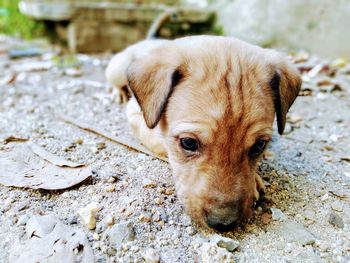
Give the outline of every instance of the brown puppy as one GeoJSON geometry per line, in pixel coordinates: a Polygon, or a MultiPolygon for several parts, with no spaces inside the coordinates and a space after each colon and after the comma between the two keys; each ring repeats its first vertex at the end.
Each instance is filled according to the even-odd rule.
{"type": "MultiPolygon", "coordinates": [[[[193,36],[163,43],[156,47],[147,48],[147,43],[140,46],[134,46],[134,51],[139,49],[148,54],[131,61],[127,71],[114,68],[114,79],[118,74],[127,78],[129,87],[136,99],[131,99],[127,108],[128,119],[135,134],[145,146],[158,154],[168,155],[171,166],[178,195],[192,219],[201,224],[220,230],[230,230],[239,220],[249,217],[254,201],[257,197],[257,187],[263,187],[260,177],[256,173],[256,165],[271,138],[273,121],[276,113],[279,134],[283,134],[287,112],[297,96],[301,83],[299,73],[283,56],[274,51],[257,47],[231,37],[193,36]]],[[[122,52],[116,56],[123,56],[122,52]]]]}

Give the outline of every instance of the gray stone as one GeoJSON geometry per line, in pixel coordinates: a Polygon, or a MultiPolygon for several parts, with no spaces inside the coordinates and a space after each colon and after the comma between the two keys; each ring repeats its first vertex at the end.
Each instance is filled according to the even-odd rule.
{"type": "Polygon", "coordinates": [[[119,247],[126,242],[135,240],[135,233],[133,228],[133,224],[130,222],[124,222],[126,223],[121,223],[117,224],[110,228],[106,234],[106,235],[108,239],[112,245],[118,248],[119,247]]]}
{"type": "Polygon", "coordinates": [[[272,219],[278,221],[282,221],[287,219],[287,217],[280,209],[274,208],[269,209],[271,210],[272,214],[272,219]]]}
{"type": "Polygon", "coordinates": [[[232,252],[236,250],[240,246],[239,242],[230,238],[225,237],[219,235],[215,235],[211,236],[210,239],[209,239],[211,243],[215,243],[218,247],[225,248],[227,251],[232,252]]]}
{"type": "Polygon", "coordinates": [[[232,253],[227,251],[226,249],[218,247],[215,243],[203,243],[201,247],[199,248],[199,252],[200,262],[205,263],[210,263],[214,262],[219,263],[233,263],[235,262],[234,257],[232,253]]]}
{"type": "Polygon", "coordinates": [[[158,263],[160,260],[159,252],[157,250],[150,248],[148,248],[143,254],[143,258],[145,262],[146,263],[158,263]]]}
{"type": "Polygon", "coordinates": [[[333,225],[339,228],[343,228],[344,226],[343,219],[337,214],[333,212],[332,211],[329,215],[328,222],[333,225]]]}
{"type": "Polygon", "coordinates": [[[18,224],[22,225],[26,225],[29,219],[29,217],[26,213],[25,215],[23,215],[19,218],[18,223],[18,224]]]}
{"type": "Polygon", "coordinates": [[[18,241],[11,245],[9,252],[9,258],[8,262],[18,263],[27,262],[83,262],[89,263],[95,262],[92,250],[84,232],[72,228],[62,223],[52,215],[41,216],[37,215],[30,218],[27,223],[27,234],[28,238],[23,242],[18,241]]]}
{"type": "Polygon", "coordinates": [[[316,237],[310,232],[301,224],[291,220],[286,220],[284,221],[283,221],[277,225],[272,229],[274,233],[283,237],[289,242],[295,242],[304,246],[304,245],[308,245],[312,244],[316,241],[316,237]]]}

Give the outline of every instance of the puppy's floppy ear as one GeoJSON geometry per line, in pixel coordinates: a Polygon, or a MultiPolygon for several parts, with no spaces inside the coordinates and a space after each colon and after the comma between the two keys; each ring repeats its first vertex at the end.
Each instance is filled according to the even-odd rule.
{"type": "Polygon", "coordinates": [[[140,106],[146,123],[149,128],[154,128],[158,123],[166,107],[166,105],[175,87],[181,80],[183,76],[180,65],[180,55],[176,56],[176,49],[169,50],[167,46],[156,49],[146,56],[133,62],[129,67],[127,71],[128,84],[140,106]]]}
{"type": "Polygon", "coordinates": [[[301,78],[299,73],[297,69],[289,62],[285,58],[280,57],[274,62],[275,67],[274,74],[271,80],[270,85],[273,93],[274,103],[277,121],[278,129],[279,134],[282,134],[284,130],[286,122],[286,116],[289,109],[298,95],[301,85],[301,78]]]}

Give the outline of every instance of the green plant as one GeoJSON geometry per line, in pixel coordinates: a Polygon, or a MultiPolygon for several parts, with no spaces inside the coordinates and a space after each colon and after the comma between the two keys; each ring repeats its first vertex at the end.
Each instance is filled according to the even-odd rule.
{"type": "Polygon", "coordinates": [[[27,39],[31,39],[33,38],[42,36],[45,30],[44,23],[32,20],[24,15],[20,13],[18,6],[20,0],[0,0],[0,33],[10,35],[27,39]]]}

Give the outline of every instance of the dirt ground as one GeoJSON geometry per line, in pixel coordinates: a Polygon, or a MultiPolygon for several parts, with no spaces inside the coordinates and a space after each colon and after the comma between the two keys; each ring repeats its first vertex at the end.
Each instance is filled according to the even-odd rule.
{"type": "MultiPolygon", "coordinates": [[[[53,191],[37,190],[0,186],[0,262],[16,262],[16,249],[28,250],[25,246],[30,238],[26,224],[33,215],[54,215],[61,223],[84,233],[92,250],[95,262],[159,262],[192,262],[288,262],[350,262],[350,67],[341,63],[313,58],[301,58],[298,64],[304,75],[303,92],[291,109],[285,135],[279,136],[276,131],[268,153],[258,169],[267,184],[267,192],[256,209],[250,222],[240,226],[234,231],[220,235],[239,241],[239,247],[230,252],[211,240],[215,232],[202,229],[191,222],[176,197],[169,165],[163,161],[132,150],[61,120],[60,115],[68,116],[113,134],[132,138],[124,114],[124,108],[116,103],[112,95],[106,91],[103,72],[110,55],[78,55],[75,62],[81,67],[78,72],[71,72],[60,66],[47,54],[40,57],[11,60],[4,54],[0,56],[0,140],[12,136],[28,138],[48,151],[69,160],[91,165],[92,179],[65,190],[53,191]],[[83,223],[78,211],[92,202],[97,202],[101,209],[96,215],[97,222],[95,230],[89,230],[83,223]],[[117,227],[124,222],[129,222],[134,236],[132,241],[115,242],[119,235],[117,227]],[[37,68],[27,68],[35,61],[41,62],[37,68]]],[[[0,145],[0,152],[5,151],[13,144],[2,141],[0,145]]],[[[35,255],[29,253],[26,262],[33,262],[35,255]]],[[[66,258],[60,260],[53,257],[51,262],[69,262],[66,258]]],[[[73,251],[77,257],[73,261],[78,261],[81,249],[73,251]]]]}

